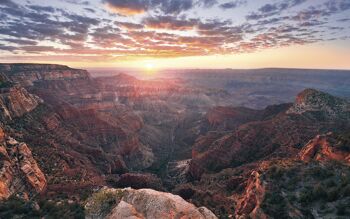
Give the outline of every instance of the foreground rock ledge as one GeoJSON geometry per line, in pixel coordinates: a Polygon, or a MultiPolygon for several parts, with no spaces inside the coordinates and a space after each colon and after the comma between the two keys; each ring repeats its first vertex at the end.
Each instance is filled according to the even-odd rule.
{"type": "Polygon", "coordinates": [[[86,211],[86,218],[95,219],[99,218],[120,219],[130,218],[135,219],[174,218],[180,218],[184,219],[188,218],[195,219],[215,219],[217,218],[211,211],[204,207],[198,208],[192,204],[187,202],[179,196],[168,193],[160,192],[149,189],[144,189],[136,190],[129,188],[124,189],[103,189],[96,193],[90,198],[85,207],[86,211]]]}

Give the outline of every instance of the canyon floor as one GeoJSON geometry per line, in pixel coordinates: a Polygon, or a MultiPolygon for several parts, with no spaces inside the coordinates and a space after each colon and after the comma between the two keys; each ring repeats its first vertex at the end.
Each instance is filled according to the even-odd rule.
{"type": "Polygon", "coordinates": [[[330,70],[274,69],[244,70],[171,70],[151,79],[141,79],[126,73],[110,74],[99,74],[60,65],[32,64],[0,64],[0,218],[348,218],[350,212],[350,72],[330,70]]]}

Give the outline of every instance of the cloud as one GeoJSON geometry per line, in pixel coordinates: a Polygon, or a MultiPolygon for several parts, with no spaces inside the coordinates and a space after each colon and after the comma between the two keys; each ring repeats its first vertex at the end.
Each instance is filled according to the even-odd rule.
{"type": "Polygon", "coordinates": [[[339,19],[336,21],[341,22],[346,22],[350,21],[350,18],[341,18],[343,19],[339,19]]]}
{"type": "Polygon", "coordinates": [[[25,51],[29,53],[38,53],[43,52],[54,51],[55,49],[54,47],[50,46],[23,46],[16,49],[19,50],[25,51]]]}
{"type": "Polygon", "coordinates": [[[96,13],[96,11],[94,9],[90,8],[84,8],[84,10],[85,10],[92,13],[96,13]]]}
{"type": "MultiPolygon", "coordinates": [[[[73,12],[63,8],[40,5],[34,5],[29,3],[17,4],[9,0],[2,0],[0,4],[0,50],[18,56],[22,54],[34,57],[69,57],[82,60],[94,59],[99,60],[110,60],[114,57],[176,57],[253,52],[269,48],[275,48],[316,42],[333,39],[344,39],[345,29],[336,26],[338,21],[343,27],[349,19],[345,16],[338,16],[330,23],[330,16],[346,11],[350,8],[350,4],[345,0],[331,0],[318,4],[287,10],[302,3],[306,0],[287,0],[271,1],[267,3],[248,14],[247,20],[237,23],[231,19],[225,19],[215,15],[215,20],[209,16],[200,16],[194,12],[202,7],[211,7],[215,5],[223,9],[231,9],[246,4],[245,0],[229,0],[225,1],[207,0],[118,0],[103,0],[104,4],[108,3],[118,11],[125,8],[128,13],[145,13],[141,16],[133,17],[121,17],[96,7],[82,5],[79,11],[73,12]],[[326,37],[326,32],[335,33],[326,37]]],[[[70,4],[82,3],[85,1],[73,0],[64,0],[70,4]]]]}
{"type": "Polygon", "coordinates": [[[259,19],[268,17],[280,14],[282,12],[287,9],[289,9],[296,6],[301,4],[307,1],[308,0],[285,0],[274,3],[268,3],[264,5],[258,9],[258,12],[254,12],[246,16],[246,19],[249,20],[259,20],[259,19]]]}
{"type": "Polygon", "coordinates": [[[145,18],[143,22],[147,27],[151,28],[160,29],[179,30],[188,30],[193,29],[198,25],[199,21],[196,19],[178,19],[177,17],[171,16],[159,16],[155,17],[149,17],[145,18]]]}
{"type": "Polygon", "coordinates": [[[32,40],[15,39],[8,38],[4,39],[3,40],[8,42],[17,44],[22,45],[37,45],[37,42],[32,40]]]}
{"type": "Polygon", "coordinates": [[[86,6],[90,4],[89,1],[77,0],[62,0],[60,1],[66,2],[72,4],[81,5],[85,5],[86,6]]]}
{"type": "Polygon", "coordinates": [[[166,14],[177,14],[183,12],[181,11],[186,11],[193,8],[195,4],[196,3],[192,0],[163,0],[162,2],[161,0],[160,6],[161,10],[166,14]]]}
{"type": "Polygon", "coordinates": [[[0,5],[3,5],[9,7],[17,7],[17,4],[13,2],[10,0],[1,0],[0,3],[0,5]]]}
{"type": "Polygon", "coordinates": [[[210,7],[216,4],[218,2],[215,0],[103,0],[107,7],[114,12],[118,13],[122,15],[132,15],[144,13],[151,10],[156,11],[160,11],[164,14],[178,14],[182,12],[187,11],[194,8],[198,6],[201,7],[210,7]]]}
{"type": "Polygon", "coordinates": [[[152,6],[151,1],[143,0],[105,0],[103,1],[107,4],[108,8],[117,13],[119,13],[123,15],[130,15],[142,13],[149,9],[149,7],[151,7],[152,6]]]}
{"type": "Polygon", "coordinates": [[[0,44],[0,50],[9,51],[11,52],[17,49],[17,47],[12,46],[8,46],[0,44]]]}
{"type": "Polygon", "coordinates": [[[113,23],[119,27],[130,30],[139,29],[145,28],[144,27],[144,25],[143,24],[128,22],[124,22],[116,21],[113,23]]]}
{"type": "Polygon", "coordinates": [[[219,5],[220,8],[225,9],[233,9],[243,5],[247,4],[247,0],[234,0],[236,1],[227,2],[219,5]]]}
{"type": "Polygon", "coordinates": [[[38,42],[46,40],[58,43],[62,45],[75,45],[82,44],[88,36],[88,32],[90,27],[98,25],[100,21],[97,19],[71,13],[69,13],[64,10],[48,7],[33,5],[27,6],[27,7],[15,4],[12,1],[11,5],[7,4],[4,7],[0,7],[0,14],[6,14],[7,18],[5,22],[2,22],[2,27],[0,30],[0,34],[8,37],[2,40],[20,45],[29,45],[34,47],[19,47],[19,49],[30,52],[34,52],[43,51],[45,48],[52,49],[48,47],[42,47],[36,51],[34,50],[38,42]],[[63,19],[58,20],[55,16],[59,16],[63,19]]]}
{"type": "Polygon", "coordinates": [[[321,5],[315,6],[311,6],[306,9],[302,10],[292,17],[293,20],[302,21],[300,22],[311,20],[316,20],[322,18],[328,17],[335,14],[340,13],[341,13],[350,9],[350,1],[346,0],[330,0],[321,5]]]}
{"type": "Polygon", "coordinates": [[[44,6],[32,5],[27,7],[39,13],[44,12],[54,13],[55,12],[55,8],[48,6],[44,6]]]}
{"type": "Polygon", "coordinates": [[[196,2],[200,5],[209,8],[207,7],[211,7],[218,3],[217,0],[201,0],[203,1],[198,1],[196,2]]]}

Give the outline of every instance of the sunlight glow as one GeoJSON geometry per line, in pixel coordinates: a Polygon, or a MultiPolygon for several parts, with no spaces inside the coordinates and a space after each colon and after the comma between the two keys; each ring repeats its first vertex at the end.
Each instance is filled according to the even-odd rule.
{"type": "Polygon", "coordinates": [[[155,66],[154,65],[153,63],[147,63],[146,66],[145,64],[146,70],[151,71],[153,71],[155,66]]]}
{"type": "Polygon", "coordinates": [[[154,74],[156,70],[156,66],[154,62],[150,61],[147,61],[144,65],[144,69],[145,69],[147,74],[154,74]]]}

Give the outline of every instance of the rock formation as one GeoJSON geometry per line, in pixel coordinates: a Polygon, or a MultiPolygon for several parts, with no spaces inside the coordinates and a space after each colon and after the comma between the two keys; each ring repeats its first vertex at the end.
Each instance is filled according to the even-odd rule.
{"type": "MultiPolygon", "coordinates": [[[[40,169],[29,148],[25,143],[19,143],[14,139],[8,136],[6,141],[4,135],[2,135],[2,140],[0,144],[0,161],[1,165],[0,174],[0,199],[5,199],[12,195],[17,194],[21,194],[25,197],[30,197],[45,190],[47,183],[46,179],[41,169],[40,169]]],[[[2,128],[0,132],[3,132],[2,128]]]]}
{"type": "Polygon", "coordinates": [[[137,218],[151,219],[158,218],[188,218],[209,219],[213,219],[217,218],[212,212],[204,207],[198,208],[182,199],[181,197],[168,193],[164,193],[149,189],[144,189],[136,190],[128,188],[126,189],[106,189],[101,191],[90,199],[86,205],[87,218],[108,218],[112,219],[137,218]],[[106,212],[101,211],[100,205],[103,205],[106,199],[111,200],[112,206],[108,207],[106,212]]]}
{"type": "Polygon", "coordinates": [[[84,70],[72,69],[66,66],[60,65],[38,64],[4,64],[0,66],[0,72],[6,74],[9,79],[16,82],[21,84],[23,86],[32,86],[34,82],[42,80],[60,80],[76,78],[88,78],[89,76],[88,72],[84,70]]]}
{"type": "MultiPolygon", "coordinates": [[[[306,217],[311,214],[297,201],[310,199],[308,192],[300,197],[301,192],[293,184],[305,189],[318,182],[318,177],[332,177],[345,188],[333,188],[342,195],[338,198],[333,191],[324,196],[321,188],[321,197],[341,205],[346,200],[348,192],[346,185],[348,176],[350,119],[348,101],[316,90],[308,89],[300,93],[294,103],[269,106],[261,110],[228,106],[236,94],[219,89],[207,89],[200,86],[189,86],[188,81],[179,79],[164,79],[142,80],[124,74],[108,77],[91,77],[88,72],[59,65],[13,64],[0,64],[0,178],[0,195],[3,200],[14,195],[32,199],[40,204],[44,218],[46,206],[67,210],[66,203],[72,213],[93,192],[106,185],[131,189],[102,190],[91,197],[86,213],[90,216],[117,218],[162,218],[166,217],[203,218],[216,218],[211,212],[222,218],[266,218],[306,217]],[[167,191],[180,195],[185,201],[177,196],[143,188],[167,191]],[[195,208],[202,205],[208,208],[195,208]],[[334,176],[328,172],[336,171],[334,176]],[[284,186],[284,180],[290,182],[284,186]],[[321,135],[330,132],[335,134],[321,135]]],[[[321,185],[334,185],[325,179],[321,185]]],[[[309,205],[317,208],[319,199],[309,205]]],[[[254,99],[259,98],[258,94],[251,93],[254,99]]]]}
{"type": "MultiPolygon", "coordinates": [[[[340,139],[336,139],[336,137],[333,133],[329,133],[325,135],[319,135],[317,136],[306,144],[299,153],[300,160],[307,161],[315,160],[320,161],[335,160],[343,162],[350,163],[350,153],[349,149],[344,149],[342,148],[343,144],[340,139]]],[[[349,148],[350,146],[346,145],[349,148]]]]}
{"type": "Polygon", "coordinates": [[[236,212],[235,212],[238,217],[242,217],[257,218],[262,219],[267,217],[261,209],[260,206],[263,200],[265,193],[265,189],[260,179],[260,175],[257,171],[253,171],[247,183],[247,185],[245,189],[245,192],[238,202],[238,203],[236,207],[236,212]]]}
{"type": "Polygon", "coordinates": [[[40,98],[32,94],[28,93],[26,89],[17,85],[9,87],[1,88],[0,89],[0,110],[1,112],[0,117],[2,121],[8,120],[12,120],[14,118],[19,117],[31,111],[36,108],[39,103],[42,102],[40,98]]]}
{"type": "Polygon", "coordinates": [[[350,104],[346,100],[330,95],[329,94],[312,89],[307,89],[302,92],[298,94],[295,103],[287,112],[289,114],[301,114],[307,112],[321,112],[330,117],[332,117],[349,116],[350,112],[350,104]]]}
{"type": "MultiPolygon", "coordinates": [[[[212,133],[198,139],[192,150],[192,159],[190,167],[190,177],[197,178],[204,172],[216,171],[256,160],[272,153],[278,149],[287,156],[290,150],[287,148],[299,148],[306,144],[311,138],[320,133],[335,130],[346,130],[350,127],[349,103],[345,100],[320,92],[312,90],[305,90],[299,94],[297,99],[292,107],[273,116],[261,117],[256,120],[240,125],[237,129],[227,132],[220,132],[213,135],[212,133]],[[318,109],[316,113],[315,109],[318,109]]],[[[261,115],[269,115],[269,113],[262,111],[261,115]]],[[[268,107],[266,110],[271,111],[268,107]]]]}

